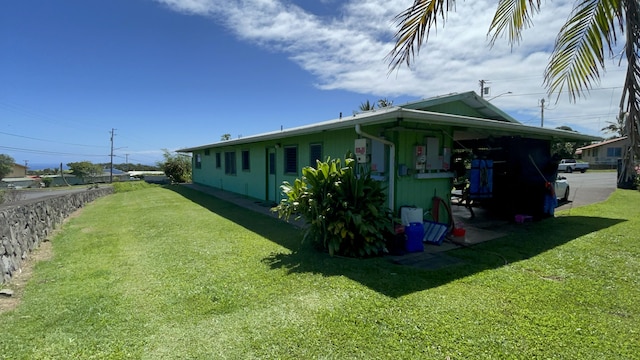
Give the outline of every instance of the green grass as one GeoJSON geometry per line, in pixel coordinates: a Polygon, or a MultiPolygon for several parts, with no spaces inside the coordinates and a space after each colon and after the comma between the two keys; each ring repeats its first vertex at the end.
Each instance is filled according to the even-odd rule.
{"type": "Polygon", "coordinates": [[[434,271],[429,271],[395,265],[383,258],[364,260],[330,257],[300,243],[301,231],[289,225],[181,187],[148,187],[137,191],[119,192],[87,205],[80,216],[70,220],[53,240],[54,258],[38,263],[18,309],[1,314],[0,359],[90,358],[205,359],[218,358],[243,359],[447,359],[633,359],[640,355],[640,241],[640,191],[618,191],[606,202],[557,214],[557,218],[522,226],[508,237],[449,253],[464,260],[463,264],[434,271]]]}

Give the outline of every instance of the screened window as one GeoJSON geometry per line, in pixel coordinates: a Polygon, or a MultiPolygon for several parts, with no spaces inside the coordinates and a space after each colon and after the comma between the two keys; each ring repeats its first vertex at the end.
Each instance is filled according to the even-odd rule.
{"type": "Polygon", "coordinates": [[[247,171],[250,170],[250,155],[249,150],[243,150],[242,153],[242,169],[243,171],[247,171]]]}
{"type": "Polygon", "coordinates": [[[202,165],[202,161],[201,154],[197,153],[196,155],[195,153],[195,168],[200,169],[202,165]]]}
{"type": "Polygon", "coordinates": [[[222,153],[218,152],[215,154],[216,158],[215,157],[216,164],[215,162],[216,168],[221,168],[221,154],[222,153]]]}
{"type": "Polygon", "coordinates": [[[284,149],[284,169],[285,173],[295,174],[297,173],[298,155],[297,146],[285,146],[284,149]]]}
{"type": "Polygon", "coordinates": [[[317,166],[316,165],[316,161],[318,160],[322,161],[322,144],[311,144],[310,147],[310,160],[309,165],[313,167],[317,166]]]}
{"type": "Polygon", "coordinates": [[[210,154],[210,149],[205,149],[204,154],[205,156],[209,156],[210,154]]]}
{"type": "Polygon", "coordinates": [[[225,174],[230,175],[234,175],[237,173],[236,168],[236,153],[234,152],[225,152],[225,174]]]}
{"type": "Polygon", "coordinates": [[[607,148],[607,157],[621,157],[622,152],[622,148],[620,147],[610,147],[612,148],[607,148]]]}

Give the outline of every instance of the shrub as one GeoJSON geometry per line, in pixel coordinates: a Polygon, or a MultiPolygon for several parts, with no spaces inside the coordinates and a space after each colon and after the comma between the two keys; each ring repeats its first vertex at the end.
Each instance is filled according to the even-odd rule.
{"type": "Polygon", "coordinates": [[[273,210],[278,212],[279,217],[287,219],[292,215],[304,219],[309,226],[305,229],[304,239],[309,239],[320,246],[331,254],[359,257],[377,255],[387,252],[384,234],[391,234],[392,224],[391,211],[385,207],[386,196],[380,183],[372,179],[368,170],[357,176],[354,169],[355,161],[350,158],[345,158],[345,167],[341,167],[341,161],[329,159],[325,162],[317,161],[317,168],[305,167],[302,171],[302,178],[295,180],[293,184],[284,181],[281,188],[286,197],[273,210]]]}
{"type": "Polygon", "coordinates": [[[45,187],[50,188],[53,181],[53,179],[48,177],[43,177],[45,178],[41,178],[42,183],[44,183],[45,187]]]}

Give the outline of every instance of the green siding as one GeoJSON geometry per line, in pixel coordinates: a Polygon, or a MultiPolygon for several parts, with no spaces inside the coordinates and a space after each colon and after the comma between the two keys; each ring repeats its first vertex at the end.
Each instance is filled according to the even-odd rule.
{"type": "MultiPolygon", "coordinates": [[[[326,160],[326,157],[344,159],[345,153],[354,151],[354,141],[358,136],[353,128],[341,130],[325,131],[307,135],[233,146],[211,147],[209,156],[204,156],[204,150],[193,152],[202,154],[202,169],[193,169],[193,182],[229,191],[260,200],[268,200],[268,191],[275,192],[277,187],[276,202],[281,198],[279,187],[283,181],[292,182],[301,175],[301,169],[310,165],[310,144],[322,144],[322,160],[326,160]],[[296,146],[298,151],[298,172],[294,174],[284,174],[284,149],[288,146],[296,146]],[[236,151],[237,172],[234,176],[225,174],[224,153],[228,151],[236,151]],[[276,176],[268,176],[267,151],[276,151],[276,176]],[[241,166],[242,150],[250,150],[250,170],[244,172],[241,166]],[[219,169],[215,167],[216,152],[221,152],[222,163],[219,169]]],[[[439,156],[445,146],[451,148],[451,128],[437,128],[403,122],[404,130],[387,130],[384,125],[364,127],[362,130],[375,136],[382,136],[396,144],[396,167],[402,163],[412,169],[414,161],[414,146],[424,143],[424,137],[437,137],[440,141],[439,156]]],[[[405,176],[396,176],[395,205],[396,210],[401,206],[417,206],[429,210],[433,201],[434,194],[448,201],[451,186],[450,179],[417,179],[411,174],[405,176]]],[[[387,162],[385,178],[388,186],[388,172],[392,171],[397,174],[397,169],[390,170],[387,162]]],[[[384,152],[388,154],[388,146],[384,152]]]]}

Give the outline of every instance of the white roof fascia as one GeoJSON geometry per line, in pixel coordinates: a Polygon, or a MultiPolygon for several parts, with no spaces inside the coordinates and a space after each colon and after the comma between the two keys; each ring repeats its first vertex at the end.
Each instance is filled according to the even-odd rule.
{"type": "Polygon", "coordinates": [[[373,125],[388,122],[393,119],[415,122],[433,125],[450,126],[467,129],[478,129],[498,131],[514,135],[527,135],[569,141],[600,141],[600,137],[577,133],[570,131],[529,126],[516,122],[510,122],[433,112],[409,109],[394,106],[358,114],[351,117],[345,117],[324,122],[279,131],[275,131],[246,137],[193,147],[180,149],[176,152],[191,152],[211,148],[216,148],[263,141],[277,140],[293,136],[306,135],[329,130],[337,130],[355,127],[356,124],[362,125],[373,125]]]}

